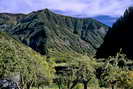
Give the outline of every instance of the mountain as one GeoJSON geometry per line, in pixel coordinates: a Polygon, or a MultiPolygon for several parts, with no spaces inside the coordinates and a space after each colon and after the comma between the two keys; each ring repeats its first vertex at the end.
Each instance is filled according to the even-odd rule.
{"type": "Polygon", "coordinates": [[[1,13],[0,16],[0,30],[2,31],[7,30],[5,31],[9,31],[9,28],[10,30],[13,26],[13,25],[17,24],[17,23],[22,17],[23,19],[25,15],[23,14],[15,14],[5,13],[1,13]]]}
{"type": "Polygon", "coordinates": [[[101,16],[95,16],[94,18],[99,21],[111,27],[114,22],[118,19],[118,17],[114,17],[103,15],[99,15],[101,16]]]}
{"type": "MultiPolygon", "coordinates": [[[[56,14],[51,11],[47,9],[43,10],[42,10],[30,13],[26,15],[20,14],[13,16],[16,19],[14,19],[11,17],[9,17],[13,15],[6,16],[10,18],[3,23],[0,26],[1,28],[3,25],[7,25],[2,31],[8,32],[11,36],[18,40],[27,45],[38,52],[44,55],[49,54],[50,51],[57,51],[62,53],[65,52],[79,53],[82,54],[93,55],[96,53],[97,47],[98,49],[103,42],[104,36],[105,36],[107,32],[109,27],[99,22],[94,19],[90,18],[76,18],[62,15],[56,14]],[[12,21],[10,25],[9,22],[11,21],[12,21]],[[10,20],[11,18],[13,19],[14,20],[10,20]]],[[[4,15],[5,16],[8,14],[4,15]]]]}
{"type": "MultiPolygon", "coordinates": [[[[22,85],[18,85],[16,85],[22,87],[26,87],[28,88],[25,89],[30,89],[27,86],[23,86],[24,83],[25,84],[29,83],[29,81],[37,82],[39,83],[43,81],[43,82],[47,82],[47,84],[52,81],[54,71],[52,62],[47,61],[47,60],[46,56],[43,56],[38,53],[29,47],[23,44],[19,41],[13,38],[8,34],[6,33],[0,32],[0,80],[5,79],[9,80],[10,82],[11,80],[14,81],[16,83],[21,83],[22,85]]],[[[6,87],[12,84],[8,84],[5,86],[0,86],[0,89],[4,88],[3,87],[9,88],[11,87],[6,87]]],[[[4,85],[6,83],[0,83],[4,85]]]]}
{"type": "Polygon", "coordinates": [[[23,44],[15,39],[11,37],[9,37],[11,36],[5,33],[1,32],[0,33],[0,59],[3,60],[9,60],[7,59],[13,60],[11,59],[15,60],[19,60],[19,59],[23,60],[27,59],[25,60],[29,61],[31,60],[34,61],[42,59],[41,60],[43,59],[44,62],[46,58],[42,56],[38,53],[33,50],[29,47],[23,44]]]}
{"type": "Polygon", "coordinates": [[[126,54],[128,58],[133,58],[133,44],[132,40],[133,36],[133,7],[131,7],[125,11],[124,15],[115,22],[112,27],[108,32],[104,40],[104,42],[98,50],[97,53],[97,57],[99,58],[103,57],[107,57],[116,55],[116,53],[120,51],[121,48],[122,50],[122,52],[126,54]]]}
{"type": "MultiPolygon", "coordinates": [[[[114,17],[106,15],[99,15],[98,16],[94,16],[90,17],[93,18],[97,20],[98,21],[102,22],[102,23],[107,25],[111,27],[114,22],[118,19],[118,17],[114,17]]],[[[72,17],[73,16],[79,18],[84,18],[89,17],[87,15],[83,14],[78,14],[76,13],[75,15],[75,13],[71,11],[67,11],[55,10],[51,10],[56,13],[70,16],[70,12],[72,17]]]]}

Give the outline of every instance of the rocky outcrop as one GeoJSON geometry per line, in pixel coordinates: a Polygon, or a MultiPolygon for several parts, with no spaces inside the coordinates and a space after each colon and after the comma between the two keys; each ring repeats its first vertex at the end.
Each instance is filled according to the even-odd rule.
{"type": "Polygon", "coordinates": [[[2,79],[1,81],[0,79],[0,89],[19,89],[18,85],[16,85],[18,84],[14,82],[14,81],[6,79],[2,79]]]}

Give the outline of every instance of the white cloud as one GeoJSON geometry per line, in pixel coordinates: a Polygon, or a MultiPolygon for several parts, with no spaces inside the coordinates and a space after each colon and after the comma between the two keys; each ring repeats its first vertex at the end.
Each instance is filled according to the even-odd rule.
{"type": "Polygon", "coordinates": [[[66,12],[68,12],[69,15],[75,15],[92,16],[105,15],[114,16],[118,16],[122,15],[125,9],[132,5],[133,5],[133,0],[0,0],[0,12],[4,12],[21,13],[27,13],[36,10],[45,9],[43,8],[48,8],[56,10],[60,10],[66,12]]]}
{"type": "Polygon", "coordinates": [[[107,15],[114,16],[118,16],[122,15],[125,9],[132,5],[133,5],[133,1],[131,0],[94,0],[92,1],[91,1],[89,6],[90,10],[91,13],[87,13],[85,14],[92,15],[107,15]],[[96,7],[93,7],[94,6],[96,7]]]}

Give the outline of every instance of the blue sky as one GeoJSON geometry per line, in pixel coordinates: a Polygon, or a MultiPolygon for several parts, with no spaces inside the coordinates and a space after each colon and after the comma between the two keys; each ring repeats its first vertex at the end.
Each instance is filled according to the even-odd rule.
{"type": "Polygon", "coordinates": [[[107,21],[108,22],[113,21],[111,22],[115,21],[115,19],[121,16],[124,12],[126,8],[133,5],[133,0],[0,0],[0,12],[17,13],[29,13],[29,12],[38,10],[48,8],[58,13],[71,16],[82,17],[94,17],[99,20],[103,19],[102,20],[102,21],[107,19],[108,20],[108,19],[111,21],[107,21]],[[102,16],[106,16],[105,18],[102,16]],[[103,17],[104,19],[100,18],[103,17]],[[100,16],[102,17],[99,17],[100,16]]]}

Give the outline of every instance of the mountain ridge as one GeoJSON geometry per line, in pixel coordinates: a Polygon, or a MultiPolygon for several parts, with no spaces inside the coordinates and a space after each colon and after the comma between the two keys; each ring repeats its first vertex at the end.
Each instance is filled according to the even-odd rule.
{"type": "Polygon", "coordinates": [[[22,17],[21,19],[17,20],[17,23],[13,24],[10,30],[8,29],[10,28],[6,28],[5,32],[7,32],[17,39],[21,41],[23,43],[29,46],[38,52],[39,52],[44,55],[45,54],[47,54],[49,48],[50,49],[54,49],[60,51],[72,51],[85,54],[87,53],[89,55],[94,55],[96,51],[97,48],[102,44],[104,36],[108,30],[109,27],[101,23],[100,22],[90,18],[78,18],[67,16],[56,14],[47,9],[43,9],[45,10],[41,10],[30,13],[22,17]]]}

